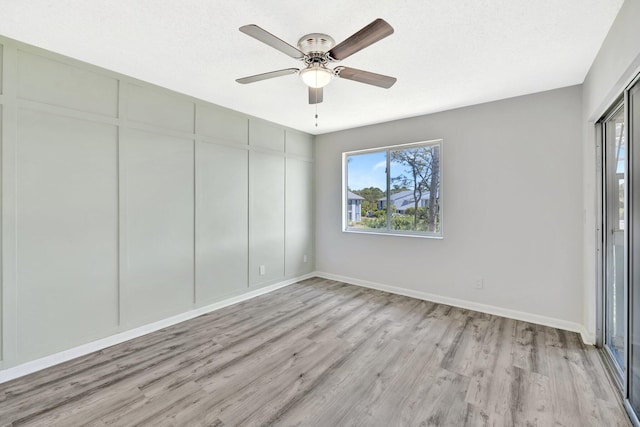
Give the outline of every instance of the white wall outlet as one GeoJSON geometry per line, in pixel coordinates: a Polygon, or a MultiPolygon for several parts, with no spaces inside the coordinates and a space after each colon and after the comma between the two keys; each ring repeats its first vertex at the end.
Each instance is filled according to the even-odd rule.
{"type": "Polygon", "coordinates": [[[479,289],[483,289],[484,285],[483,280],[483,278],[477,278],[474,283],[474,288],[479,289]]]}
{"type": "Polygon", "coordinates": [[[259,268],[259,274],[260,276],[264,276],[266,273],[266,266],[264,265],[260,265],[259,268]]]}
{"type": "Polygon", "coordinates": [[[308,256],[309,255],[305,254],[303,256],[303,262],[306,263],[308,262],[308,256]]]}

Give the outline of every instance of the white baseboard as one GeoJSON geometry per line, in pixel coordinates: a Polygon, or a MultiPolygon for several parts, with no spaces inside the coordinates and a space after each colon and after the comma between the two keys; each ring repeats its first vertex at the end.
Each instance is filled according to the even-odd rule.
{"type": "Polygon", "coordinates": [[[582,339],[585,344],[595,344],[595,336],[587,332],[586,328],[581,324],[573,322],[505,308],[454,298],[447,297],[429,293],[353,278],[324,272],[316,271],[315,275],[322,278],[339,281],[350,284],[429,301],[485,313],[552,327],[573,332],[579,333],[582,339]]]}
{"type": "Polygon", "coordinates": [[[205,306],[145,325],[85,344],[35,360],[28,362],[0,371],[0,384],[73,359],[141,336],[185,321],[196,317],[270,292],[308,278],[315,277],[313,273],[286,280],[205,306]]]}
{"type": "Polygon", "coordinates": [[[579,331],[582,339],[585,344],[591,345],[595,345],[596,341],[596,337],[595,333],[589,332],[585,326],[582,326],[582,329],[579,331]]]}

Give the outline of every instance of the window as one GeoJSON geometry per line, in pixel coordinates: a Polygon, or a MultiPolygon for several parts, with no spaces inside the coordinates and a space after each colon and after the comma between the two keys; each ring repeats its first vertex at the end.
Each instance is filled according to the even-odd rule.
{"type": "Polygon", "coordinates": [[[343,231],[376,233],[432,237],[442,237],[442,211],[441,172],[442,140],[438,140],[343,153],[344,172],[343,223],[343,231]]]}

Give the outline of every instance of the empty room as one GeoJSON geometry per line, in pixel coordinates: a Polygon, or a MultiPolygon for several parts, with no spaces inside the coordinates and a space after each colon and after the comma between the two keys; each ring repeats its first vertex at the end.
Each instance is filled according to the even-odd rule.
{"type": "Polygon", "coordinates": [[[0,0],[0,426],[595,426],[640,426],[640,260],[640,109],[640,0],[395,0],[347,2],[158,0],[0,0]]]}

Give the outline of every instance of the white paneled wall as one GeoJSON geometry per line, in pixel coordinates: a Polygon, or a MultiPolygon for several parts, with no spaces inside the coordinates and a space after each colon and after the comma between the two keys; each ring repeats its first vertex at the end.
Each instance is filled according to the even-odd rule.
{"type": "Polygon", "coordinates": [[[286,167],[286,204],[287,232],[285,236],[286,257],[285,264],[285,275],[292,275],[299,271],[306,271],[305,264],[310,262],[313,252],[313,217],[304,213],[307,206],[313,206],[313,194],[307,189],[314,184],[312,163],[288,157],[286,167]]]}
{"type": "MultiPolygon", "coordinates": [[[[2,103],[4,99],[3,93],[3,46],[0,41],[0,146],[1,148],[4,134],[3,125],[4,112],[2,103]]],[[[2,366],[3,340],[2,341],[4,326],[4,320],[2,315],[4,302],[6,297],[4,292],[0,292],[0,366],[2,366]]],[[[0,193],[2,190],[2,179],[0,174],[0,193]]],[[[2,239],[2,228],[0,225],[0,242],[2,239]]],[[[0,215],[3,205],[0,197],[0,215]]],[[[2,279],[2,275],[0,275],[0,288],[1,290],[2,279]]],[[[2,252],[2,245],[0,245],[0,256],[2,252]]]]}
{"type": "Polygon", "coordinates": [[[187,310],[194,302],[194,151],[192,140],[132,129],[128,129],[121,135],[120,148],[120,158],[124,166],[124,173],[121,177],[122,212],[121,231],[122,262],[121,267],[121,320],[124,325],[135,326],[187,310]]]}
{"type": "Polygon", "coordinates": [[[252,286],[271,282],[284,275],[284,265],[285,193],[284,189],[285,177],[285,158],[274,154],[251,151],[249,162],[250,192],[249,214],[250,234],[249,265],[250,263],[249,278],[252,286]],[[262,265],[263,270],[259,271],[262,265]]]}
{"type": "Polygon", "coordinates": [[[196,239],[196,299],[199,304],[206,304],[227,296],[236,294],[247,287],[248,279],[248,200],[248,149],[203,142],[196,146],[197,150],[196,239]]]}
{"type": "Polygon", "coordinates": [[[185,97],[173,94],[169,94],[162,92],[150,87],[144,87],[137,84],[126,84],[126,116],[129,121],[147,124],[164,129],[192,133],[194,132],[194,114],[195,106],[193,101],[185,97]]]}
{"type": "Polygon", "coordinates": [[[97,114],[106,117],[116,117],[118,109],[118,79],[82,68],[70,65],[50,57],[46,57],[17,49],[17,95],[19,99],[35,101],[44,104],[62,106],[77,111],[97,114]]]}
{"type": "Polygon", "coordinates": [[[314,271],[313,137],[17,42],[0,37],[0,141],[2,145],[2,215],[1,370],[9,368],[237,296],[314,271]]]}
{"type": "Polygon", "coordinates": [[[101,337],[115,330],[118,324],[117,260],[118,236],[117,184],[117,130],[116,126],[20,108],[18,112],[17,181],[17,241],[15,258],[18,278],[17,308],[18,322],[18,352],[24,359],[33,359],[54,351],[60,351],[81,342],[101,337]]]}
{"type": "Polygon", "coordinates": [[[3,78],[2,80],[3,68],[3,47],[1,43],[0,45],[0,96],[3,92],[2,91],[2,84],[3,78]]]}

